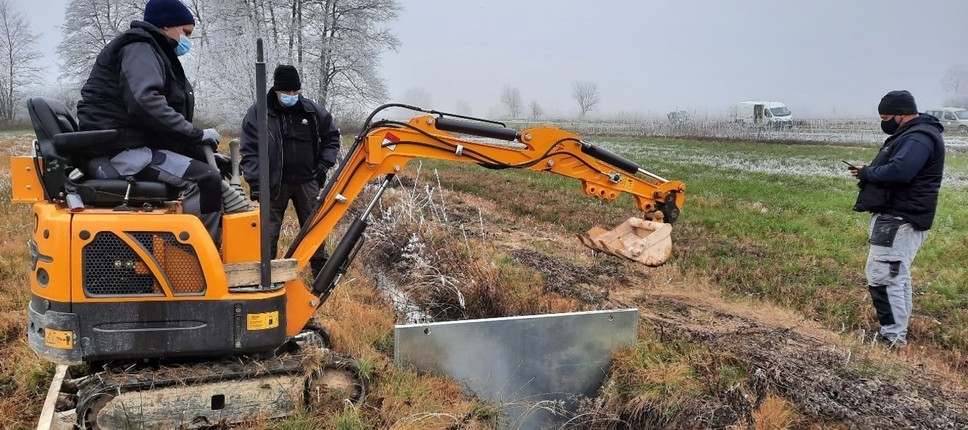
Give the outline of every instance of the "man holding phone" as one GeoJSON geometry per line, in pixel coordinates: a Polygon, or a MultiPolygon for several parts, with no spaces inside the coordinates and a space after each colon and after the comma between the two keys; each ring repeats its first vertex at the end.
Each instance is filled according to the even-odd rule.
{"type": "Polygon", "coordinates": [[[899,90],[890,92],[882,98],[878,106],[882,131],[890,135],[869,165],[849,166],[850,173],[859,180],[860,191],[854,207],[855,211],[872,213],[869,230],[870,246],[866,269],[868,286],[879,321],[881,339],[891,348],[903,348],[907,343],[907,330],[912,308],[911,265],[933,223],[944,169],[945,148],[942,136],[943,126],[934,116],[918,113],[915,100],[909,91],[899,90]]]}

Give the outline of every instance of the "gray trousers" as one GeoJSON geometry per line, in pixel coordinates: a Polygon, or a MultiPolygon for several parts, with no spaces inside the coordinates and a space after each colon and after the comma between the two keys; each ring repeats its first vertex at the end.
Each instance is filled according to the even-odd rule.
{"type": "Polygon", "coordinates": [[[88,173],[98,179],[112,179],[133,176],[137,179],[167,183],[182,190],[184,212],[198,216],[213,240],[217,249],[220,245],[221,234],[220,225],[222,214],[221,177],[218,169],[205,163],[181,154],[166,150],[153,150],[144,146],[123,151],[112,157],[99,157],[88,161],[88,173]]]}
{"type": "MultiPolygon", "coordinates": [[[[300,228],[310,219],[320,189],[316,182],[312,181],[303,184],[280,184],[279,194],[272,197],[270,203],[270,221],[269,225],[270,239],[270,253],[275,259],[277,255],[278,244],[284,215],[291,200],[293,204],[300,228]]],[[[315,276],[328,258],[328,254],[325,250],[325,241],[319,247],[310,260],[310,265],[315,276]]]]}
{"type": "Polygon", "coordinates": [[[870,248],[866,268],[868,286],[880,325],[880,334],[888,342],[906,343],[906,335],[913,306],[912,299],[911,265],[928,232],[916,230],[908,223],[894,216],[882,214],[874,214],[871,219],[869,232],[870,248]]]}

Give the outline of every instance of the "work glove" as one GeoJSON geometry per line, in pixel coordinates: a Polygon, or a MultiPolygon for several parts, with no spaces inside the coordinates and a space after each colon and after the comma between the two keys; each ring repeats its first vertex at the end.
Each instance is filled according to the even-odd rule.
{"type": "Polygon", "coordinates": [[[231,158],[226,155],[217,152],[213,154],[215,159],[216,165],[223,179],[231,179],[232,173],[232,167],[231,158]]]}
{"type": "Polygon", "coordinates": [[[315,175],[314,174],[314,178],[317,184],[321,188],[323,188],[325,184],[327,172],[329,170],[325,167],[319,166],[315,175]]]}
{"type": "Polygon", "coordinates": [[[214,128],[210,128],[203,130],[202,140],[198,143],[201,145],[207,145],[212,146],[213,150],[217,149],[221,139],[220,135],[214,128]]]}
{"type": "Polygon", "coordinates": [[[252,181],[254,182],[249,182],[249,190],[250,188],[249,196],[250,200],[255,201],[259,200],[259,182],[257,181],[252,181]]]}

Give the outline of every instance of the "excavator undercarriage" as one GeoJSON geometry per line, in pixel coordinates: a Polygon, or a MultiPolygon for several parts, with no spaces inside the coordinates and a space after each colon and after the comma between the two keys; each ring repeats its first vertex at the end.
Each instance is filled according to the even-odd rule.
{"type": "Polygon", "coordinates": [[[47,421],[52,429],[126,429],[198,429],[239,425],[259,426],[260,422],[287,416],[303,407],[329,405],[347,400],[359,401],[368,389],[355,360],[339,355],[325,346],[323,337],[315,332],[308,331],[295,337],[281,350],[271,354],[231,357],[218,360],[119,362],[98,363],[103,370],[93,373],[89,367],[63,367],[66,373],[48,396],[52,407],[47,421]]]}

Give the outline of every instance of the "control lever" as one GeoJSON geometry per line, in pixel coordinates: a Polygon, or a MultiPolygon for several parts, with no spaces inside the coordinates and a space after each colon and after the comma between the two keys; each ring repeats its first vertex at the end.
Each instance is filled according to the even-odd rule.
{"type": "Polygon", "coordinates": [[[135,212],[138,210],[137,209],[130,207],[128,203],[129,203],[130,192],[136,180],[135,180],[134,176],[124,176],[124,178],[127,182],[126,191],[121,205],[117,206],[112,210],[116,211],[135,212]]]}

